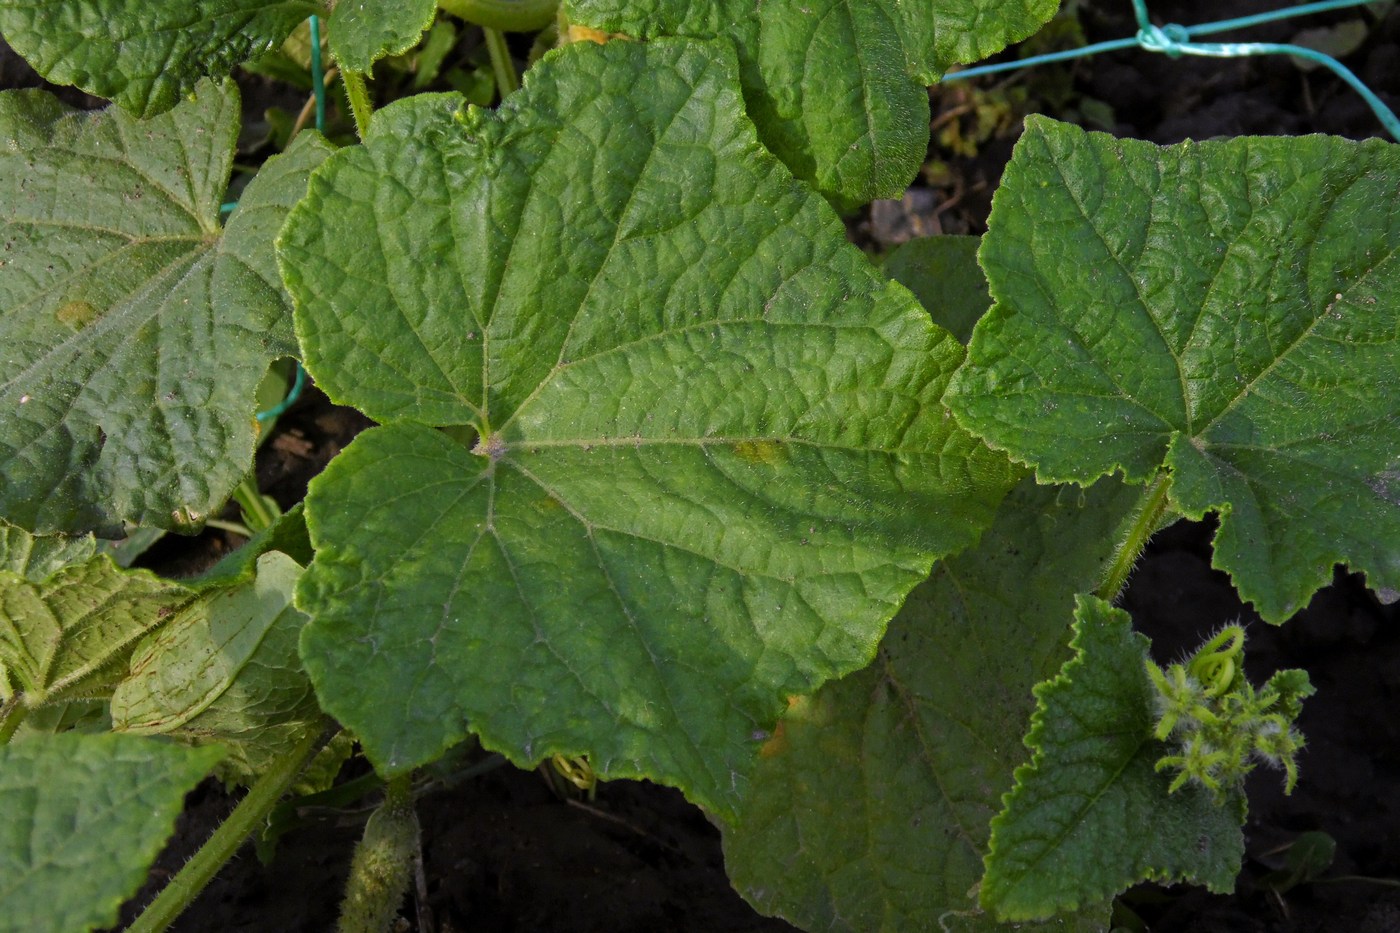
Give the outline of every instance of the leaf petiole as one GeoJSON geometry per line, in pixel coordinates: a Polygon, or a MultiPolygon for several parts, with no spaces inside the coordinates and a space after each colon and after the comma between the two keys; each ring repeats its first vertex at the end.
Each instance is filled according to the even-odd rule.
{"type": "Polygon", "coordinates": [[[503,33],[495,28],[483,27],[484,36],[497,86],[500,100],[520,88],[519,78],[503,33]]]}
{"type": "Polygon", "coordinates": [[[1128,532],[1118,544],[1111,562],[1095,595],[1111,603],[1119,595],[1151,536],[1175,517],[1169,510],[1170,475],[1162,470],[1145,489],[1136,509],[1128,532]]]}
{"type": "Polygon", "coordinates": [[[341,77],[354,120],[358,136],[362,140],[367,136],[370,126],[370,121],[373,110],[364,73],[342,68],[341,77]]]}
{"type": "MultiPolygon", "coordinates": [[[[282,514],[280,509],[271,497],[263,495],[257,487],[251,473],[233,490],[233,497],[239,504],[243,512],[244,522],[249,530],[256,533],[265,529],[275,522],[282,514]]],[[[214,527],[223,527],[227,530],[233,530],[217,523],[214,527]]]]}
{"type": "Polygon", "coordinates": [[[294,747],[271,765],[214,833],[128,928],[128,933],[159,933],[169,927],[264,820],[304,768],[338,731],[334,726],[318,731],[310,728],[294,747]]]}

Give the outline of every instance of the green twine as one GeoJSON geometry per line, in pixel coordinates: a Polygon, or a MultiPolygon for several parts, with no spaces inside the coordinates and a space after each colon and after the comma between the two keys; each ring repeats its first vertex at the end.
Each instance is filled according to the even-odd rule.
{"type": "Polygon", "coordinates": [[[325,93],[321,51],[319,16],[312,14],[309,18],[309,23],[311,50],[311,68],[315,106],[315,126],[318,131],[324,132],[325,120],[325,93]]]}
{"type": "Polygon", "coordinates": [[[295,375],[293,383],[285,398],[279,403],[270,409],[256,413],[256,419],[260,422],[274,419],[284,413],[296,402],[304,388],[306,377],[306,373],[298,360],[295,367],[295,375]]]}
{"type": "MultiPolygon", "coordinates": [[[[325,121],[325,86],[321,50],[319,16],[313,14],[309,19],[311,54],[311,72],[315,105],[315,129],[324,133],[325,121]]],[[[299,360],[296,364],[293,384],[282,401],[268,410],[257,412],[255,416],[259,423],[272,420],[284,413],[299,399],[306,382],[306,373],[299,360]]],[[[220,208],[221,215],[230,214],[238,205],[237,201],[223,203],[220,208]]]]}
{"type": "Polygon", "coordinates": [[[1330,10],[1365,5],[1372,0],[1324,0],[1260,14],[1189,26],[1170,24],[1159,27],[1150,22],[1145,0],[1132,0],[1139,30],[1133,37],[1097,43],[1082,48],[1034,56],[1017,61],[965,69],[944,76],[943,82],[1020,69],[1055,62],[1075,59],[1133,47],[1177,57],[1184,55],[1224,58],[1272,54],[1287,54],[1312,61],[1329,69],[1357,92],[1370,107],[1389,134],[1400,142],[1400,121],[1392,110],[1352,72],[1338,60],[1318,51],[1297,45],[1272,43],[1206,43],[1190,41],[1196,36],[1207,35],[1330,10]]]}

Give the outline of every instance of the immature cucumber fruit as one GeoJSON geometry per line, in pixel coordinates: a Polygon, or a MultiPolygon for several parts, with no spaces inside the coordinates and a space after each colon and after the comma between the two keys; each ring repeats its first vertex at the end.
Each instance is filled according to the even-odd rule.
{"type": "Polygon", "coordinates": [[[409,885],[414,863],[420,851],[420,828],[410,795],[390,793],[385,801],[370,817],[354,855],[338,927],[338,933],[389,933],[409,885]]]}

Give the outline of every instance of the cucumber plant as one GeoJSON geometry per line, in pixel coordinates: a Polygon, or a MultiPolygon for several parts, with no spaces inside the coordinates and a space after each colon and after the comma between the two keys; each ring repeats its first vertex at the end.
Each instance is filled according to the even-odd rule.
{"type": "MultiPolygon", "coordinates": [[[[0,702],[0,837],[44,842],[0,851],[5,876],[34,878],[0,929],[87,929],[114,922],[191,782],[210,769],[254,789],[197,869],[137,923],[159,930],[295,780],[324,789],[353,737],[390,788],[395,860],[415,846],[406,781],[469,736],[520,765],[582,755],[599,777],[649,777],[678,787],[721,822],[731,878],[756,907],[810,928],[985,929],[1036,920],[1057,929],[1104,929],[1112,895],[1145,877],[1230,887],[1242,857],[1243,772],[1262,762],[1297,780],[1302,673],[1282,672],[1258,689],[1245,682],[1233,633],[1164,673],[1113,602],[1151,534],[1177,517],[1221,516],[1214,558],[1267,621],[1283,622],[1345,562],[1381,591],[1400,589],[1400,368],[1396,367],[1400,161],[1392,144],[1319,138],[1226,140],[1161,148],[1032,117],[1007,171],[979,249],[962,240],[917,242],[884,272],[848,243],[836,211],[904,188],[925,156],[928,83],[1033,32],[1056,8],[1043,0],[742,4],[719,0],[572,0],[550,28],[559,40],[494,111],[452,93],[421,93],[373,109],[373,63],[411,48],[438,14],[480,22],[504,92],[516,84],[500,28],[540,28],[539,3],[399,0],[378,5],[234,0],[142,4],[0,0],[0,32],[44,73],[116,101],[100,114],[73,113],[42,92],[0,93],[0,216],[5,244],[0,310],[8,358],[0,433],[0,702]],[[307,500],[201,579],[176,582],[120,568],[93,537],[140,526],[190,531],[216,510],[251,466],[256,384],[273,358],[296,355],[326,394],[377,421],[313,480],[307,500]],[[218,216],[237,131],[238,92],[223,74],[320,14],[362,139],[338,151],[310,132],[258,171],[226,224],[218,216]],[[50,869],[56,821],[75,815],[128,841],[102,886],[50,869]],[[941,291],[936,268],[965,284],[978,263],[988,287],[941,291]],[[105,809],[89,806],[104,761],[114,776],[105,809]],[[160,798],[128,829],[124,800],[160,798]],[[80,914],[46,914],[57,897],[78,899],[80,914]]],[[[369,853],[379,878],[352,883],[354,915],[382,924],[409,873],[369,853]]]]}

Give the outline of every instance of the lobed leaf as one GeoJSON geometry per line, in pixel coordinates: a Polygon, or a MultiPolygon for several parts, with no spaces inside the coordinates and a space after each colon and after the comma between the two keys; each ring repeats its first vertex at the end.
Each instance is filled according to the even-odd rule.
{"type": "Polygon", "coordinates": [[[271,161],[248,186],[226,230],[219,231],[219,206],[231,167],[239,110],[236,88],[205,84],[194,98],[161,117],[139,122],[119,111],[75,112],[43,92],[0,92],[0,345],[6,348],[6,370],[0,384],[0,512],[6,520],[33,531],[120,535],[123,523],[182,529],[200,526],[250,468],[255,434],[253,394],[271,359],[297,353],[272,250],[272,237],[329,146],[309,133],[271,161]]]}
{"type": "Polygon", "coordinates": [[[1005,808],[992,822],[992,836],[980,896],[982,903],[1003,920],[1031,920],[1104,900],[1142,880],[1199,882],[1215,892],[1232,892],[1245,849],[1241,829],[1247,811],[1242,790],[1232,790],[1222,806],[1203,788],[1192,784],[1169,794],[1172,775],[1154,770],[1164,745],[1154,740],[1153,689],[1145,671],[1148,639],[1132,631],[1129,616],[1095,597],[1079,597],[1071,646],[1077,652],[1056,677],[1036,687],[1037,706],[1025,744],[1035,753],[1030,763],[1015,770],[1016,787],[1004,798],[1005,808]]]}
{"type": "MultiPolygon", "coordinates": [[[[990,930],[1002,927],[975,902],[992,820],[1024,751],[1020,741],[1034,704],[1030,688],[1055,672],[1068,655],[1064,643],[1076,592],[1097,586],[1140,494],[1132,487],[1107,482],[1085,492],[1036,486],[1028,477],[1003,502],[995,521],[976,547],[936,564],[930,579],[915,590],[893,621],[873,665],[793,703],[764,750],[736,822],[724,827],[726,867],[737,889],[761,911],[781,916],[808,930],[990,930]]],[[[1100,904],[1075,917],[1061,917],[1049,929],[1104,930],[1107,910],[1100,904]]]]}
{"type": "Polygon", "coordinates": [[[975,330],[967,364],[950,386],[948,402],[964,425],[1036,469],[1040,480],[1086,483],[1115,470],[1138,482],[1164,467],[1172,473],[1172,506],[1188,516],[1221,513],[1214,560],[1267,620],[1280,621],[1299,609],[1341,561],[1365,572],[1378,590],[1400,585],[1400,407],[1400,147],[1376,140],[1246,138],[1163,147],[1091,133],[1033,116],[1002,181],[980,255],[996,304],[975,330]]]}
{"type": "Polygon", "coordinates": [[[136,893],[166,839],[171,835],[185,795],[223,755],[219,747],[192,749],[132,736],[61,734],[0,746],[0,904],[0,930],[4,933],[70,933],[115,925],[122,902],[136,893]]]}
{"type": "Polygon", "coordinates": [[[757,744],[785,697],[867,664],[886,622],[935,556],[965,546],[979,533],[1008,484],[1007,466],[954,427],[937,401],[963,350],[847,243],[838,217],[761,148],[743,112],[733,55],[720,45],[661,41],[567,48],[545,59],[496,115],[464,106],[457,95],[422,96],[379,110],[365,145],[335,154],[317,174],[278,242],[308,368],[328,394],[387,424],[364,433],[312,483],[306,519],[317,554],[298,590],[297,604],[312,615],[301,649],[325,709],[355,731],[378,769],[393,775],[432,759],[470,732],[524,765],[554,753],[588,753],[601,776],[654,776],[727,813],[741,795],[757,744]]]}
{"type": "Polygon", "coordinates": [[[309,0],[21,0],[0,0],[0,30],[8,44],[52,83],[75,85],[88,93],[110,99],[135,116],[151,116],[164,113],[193,91],[202,77],[227,75],[237,64],[260,56],[282,41],[301,20],[326,10],[322,3],[309,0]]]}
{"type": "Polygon", "coordinates": [[[925,86],[938,80],[951,65],[980,60],[1031,34],[1054,15],[1058,0],[817,0],[801,3],[757,3],[741,0],[567,0],[566,9],[571,20],[597,29],[647,39],[665,36],[731,40],[738,50],[745,98],[765,144],[797,174],[843,205],[902,194],[925,157],[928,141],[929,106],[925,86]]]}

